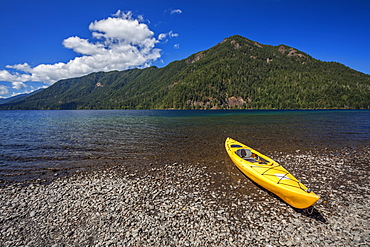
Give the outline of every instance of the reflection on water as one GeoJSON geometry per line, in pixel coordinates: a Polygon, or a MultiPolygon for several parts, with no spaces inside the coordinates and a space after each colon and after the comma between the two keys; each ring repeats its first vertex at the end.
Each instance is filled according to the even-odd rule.
{"type": "Polygon", "coordinates": [[[117,160],[118,163],[122,162],[139,164],[157,161],[176,162],[212,162],[227,159],[223,141],[229,136],[265,153],[277,151],[292,152],[296,150],[304,150],[326,148],[336,148],[352,146],[368,146],[370,138],[370,111],[341,110],[329,111],[176,111],[154,110],[104,110],[100,111],[0,111],[0,178],[16,174],[23,175],[59,167],[79,166],[92,160],[117,160]]]}

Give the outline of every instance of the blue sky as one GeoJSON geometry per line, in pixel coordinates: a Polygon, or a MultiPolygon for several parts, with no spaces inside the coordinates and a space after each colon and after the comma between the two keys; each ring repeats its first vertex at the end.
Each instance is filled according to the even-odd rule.
{"type": "Polygon", "coordinates": [[[79,76],[96,71],[123,70],[136,67],[141,68],[152,65],[162,67],[175,60],[181,60],[196,52],[208,49],[220,42],[225,38],[237,34],[263,44],[275,45],[284,44],[298,49],[322,61],[335,61],[366,74],[370,74],[370,0],[254,0],[204,1],[182,0],[161,1],[91,0],[0,0],[0,97],[4,98],[49,86],[61,79],[79,76]]]}

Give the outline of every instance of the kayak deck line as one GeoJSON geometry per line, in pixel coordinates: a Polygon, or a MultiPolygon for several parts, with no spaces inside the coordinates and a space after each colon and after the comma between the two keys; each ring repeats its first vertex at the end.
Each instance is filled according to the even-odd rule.
{"type": "MultiPolygon", "coordinates": [[[[312,192],[311,191],[311,190],[309,187],[307,190],[301,187],[300,185],[302,184],[301,182],[297,180],[293,180],[289,178],[289,180],[291,180],[297,183],[299,185],[297,186],[296,186],[284,183],[280,183],[283,179],[282,177],[277,183],[277,184],[281,184],[283,185],[295,187],[299,188],[308,193],[312,192]]],[[[270,174],[267,174],[263,176],[277,176],[274,174],[275,175],[270,174]]],[[[286,173],[289,174],[291,173],[286,173]]]]}
{"type": "Polygon", "coordinates": [[[286,179],[296,182],[298,185],[298,186],[295,187],[302,189],[304,191],[309,193],[311,191],[309,187],[307,190],[306,190],[299,185],[301,184],[302,184],[299,180],[295,179],[294,179],[287,177],[288,174],[292,174],[289,172],[285,172],[286,171],[284,170],[278,170],[280,171],[285,173],[286,174],[281,174],[284,176],[279,176],[276,175],[281,175],[277,173],[271,174],[264,174],[267,172],[271,169],[282,166],[279,163],[278,165],[272,166],[268,166],[252,165],[249,167],[254,168],[264,168],[266,167],[270,169],[268,169],[262,173],[261,174],[261,175],[266,176],[277,176],[278,178],[280,178],[277,183],[277,184],[281,184],[289,186],[295,186],[293,185],[283,183],[279,183],[283,180],[286,179]]]}

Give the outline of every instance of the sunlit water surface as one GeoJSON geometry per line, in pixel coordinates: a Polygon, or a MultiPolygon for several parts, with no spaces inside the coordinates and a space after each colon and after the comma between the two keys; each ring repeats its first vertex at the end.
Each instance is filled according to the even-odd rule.
{"type": "Polygon", "coordinates": [[[98,165],[120,164],[128,166],[137,166],[144,168],[154,162],[183,162],[208,164],[228,160],[224,147],[224,142],[227,137],[232,137],[266,154],[276,152],[292,152],[322,149],[337,149],[370,145],[370,110],[315,110],[293,111],[242,111],[238,110],[220,111],[137,110],[77,110],[75,111],[0,111],[0,179],[4,181],[28,179],[34,179],[46,174],[60,172],[61,170],[92,169],[98,165]]]}

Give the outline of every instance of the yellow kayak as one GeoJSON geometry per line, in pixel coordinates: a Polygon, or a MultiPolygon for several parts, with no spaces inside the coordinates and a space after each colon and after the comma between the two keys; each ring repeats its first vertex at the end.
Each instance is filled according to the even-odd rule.
{"type": "Polygon", "coordinates": [[[310,207],[321,198],[313,192],[299,181],[277,162],[253,149],[245,145],[230,138],[227,138],[225,144],[226,151],[235,165],[247,176],[252,180],[261,186],[280,197],[284,201],[293,207],[301,209],[310,207]]]}

